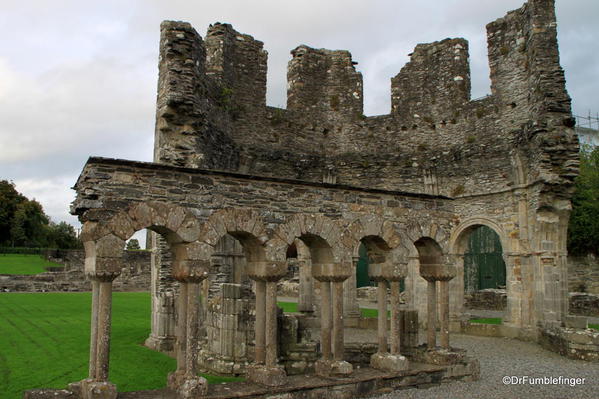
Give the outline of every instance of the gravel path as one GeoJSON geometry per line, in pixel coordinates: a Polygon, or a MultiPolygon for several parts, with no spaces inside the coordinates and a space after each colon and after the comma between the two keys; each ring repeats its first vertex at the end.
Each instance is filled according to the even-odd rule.
{"type": "Polygon", "coordinates": [[[476,399],[481,398],[571,399],[599,399],[599,363],[593,363],[568,359],[552,352],[547,351],[535,344],[504,338],[490,338],[452,334],[452,346],[467,349],[469,354],[480,359],[481,379],[476,382],[454,382],[426,389],[408,389],[376,397],[381,399],[404,398],[424,399],[439,398],[455,399],[460,398],[476,399]],[[528,383],[517,385],[506,385],[501,381],[505,376],[554,377],[585,378],[584,384],[575,386],[563,385],[532,385],[528,383]]]}

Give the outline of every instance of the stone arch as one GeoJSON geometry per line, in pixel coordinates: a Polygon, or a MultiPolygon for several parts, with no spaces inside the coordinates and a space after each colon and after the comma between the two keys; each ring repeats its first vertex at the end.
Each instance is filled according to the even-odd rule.
{"type": "Polygon", "coordinates": [[[269,244],[272,248],[278,248],[277,252],[285,253],[287,246],[291,245],[295,239],[300,239],[309,247],[313,263],[323,263],[328,262],[332,263],[347,262],[351,260],[351,249],[347,247],[347,242],[353,243],[347,232],[343,232],[337,221],[322,215],[313,215],[299,214],[293,216],[275,230],[273,238],[269,244]]]}
{"type": "MultiPolygon", "coordinates": [[[[508,300],[508,308],[510,307],[511,298],[514,293],[509,283],[513,278],[514,269],[509,266],[508,250],[510,247],[510,241],[503,227],[496,221],[488,217],[479,215],[467,219],[463,221],[456,227],[452,231],[449,242],[450,253],[456,266],[457,277],[450,282],[450,311],[452,319],[459,319],[465,311],[465,295],[466,293],[464,256],[467,250],[470,233],[480,226],[484,226],[489,228],[497,234],[502,248],[502,257],[505,264],[506,289],[506,293],[508,300]]],[[[512,310],[506,309],[506,316],[510,317],[512,310]]]]}
{"type": "Polygon", "coordinates": [[[83,224],[81,237],[82,241],[94,241],[110,234],[126,241],[137,231],[144,229],[150,229],[164,235],[169,243],[193,242],[198,239],[200,231],[200,223],[196,216],[188,209],[177,205],[160,202],[142,202],[133,204],[125,211],[119,211],[106,221],[88,221],[83,224]]]}
{"type": "Polygon", "coordinates": [[[509,247],[509,243],[507,235],[501,225],[495,221],[485,216],[474,216],[463,221],[455,228],[453,230],[450,237],[448,246],[450,255],[459,255],[463,254],[466,246],[467,245],[466,240],[468,233],[478,226],[487,226],[496,232],[499,236],[504,254],[509,247]]]}
{"type": "Polygon", "coordinates": [[[378,237],[384,244],[390,250],[395,248],[403,241],[398,226],[394,223],[375,215],[365,215],[352,221],[344,232],[344,236],[347,242],[351,242],[352,253],[353,257],[358,257],[360,244],[365,237],[369,237],[373,238],[378,237]]]}
{"type": "Polygon", "coordinates": [[[199,237],[200,241],[214,248],[220,239],[227,234],[231,235],[241,243],[244,249],[244,253],[248,262],[261,262],[267,259],[265,243],[269,241],[269,237],[264,224],[260,215],[257,211],[246,209],[236,209],[229,208],[219,210],[209,216],[208,220],[204,222],[199,237]]]}

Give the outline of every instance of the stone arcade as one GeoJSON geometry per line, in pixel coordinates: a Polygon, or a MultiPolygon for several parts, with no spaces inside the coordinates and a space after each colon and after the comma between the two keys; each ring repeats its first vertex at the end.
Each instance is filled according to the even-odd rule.
{"type": "Polygon", "coordinates": [[[204,39],[186,22],[162,22],[154,163],[91,157],[76,182],[77,197],[71,208],[83,224],[86,275],[94,282],[89,378],[70,386],[70,391],[30,391],[29,398],[71,394],[83,398],[115,398],[117,388],[108,381],[112,282],[122,270],[122,248],[134,232],[147,228],[153,232],[153,323],[147,346],[177,354],[177,370],[168,376],[168,387],[154,397],[232,397],[220,386],[209,387],[197,373],[199,369],[246,375],[248,382],[227,385],[241,397],[287,393],[288,397],[355,397],[391,388],[423,385],[453,379],[477,379],[478,363],[450,345],[450,331],[460,331],[464,311],[464,255],[468,234],[482,224],[499,234],[506,264],[508,309],[504,327],[511,335],[535,339],[541,332],[562,329],[567,315],[566,236],[573,179],[578,172],[577,144],[563,72],[559,64],[553,0],[530,0],[524,6],[487,25],[492,95],[471,101],[467,41],[455,38],[416,46],[410,61],[391,81],[392,110],[389,115],[363,116],[362,79],[349,52],[297,47],[289,63],[287,109],[266,106],[266,54],[262,43],[223,24],[211,25],[204,39]],[[355,270],[360,244],[368,249],[370,277],[378,283],[378,346],[353,348],[344,338],[345,328],[363,325],[357,308],[355,270]],[[277,284],[293,261],[300,266],[300,315],[282,315],[277,308],[277,284]],[[399,281],[404,280],[408,303],[399,306],[399,281]],[[427,329],[425,345],[418,345],[418,325],[427,329]],[[390,287],[390,321],[386,317],[390,287]]]}

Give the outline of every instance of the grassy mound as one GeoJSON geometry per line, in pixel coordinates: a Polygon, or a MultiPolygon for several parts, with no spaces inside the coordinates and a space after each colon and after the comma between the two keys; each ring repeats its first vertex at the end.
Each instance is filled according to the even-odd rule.
{"type": "Polygon", "coordinates": [[[0,254],[0,274],[14,274],[31,275],[46,272],[46,267],[63,267],[60,264],[48,261],[44,259],[39,255],[17,254],[0,254]]]}

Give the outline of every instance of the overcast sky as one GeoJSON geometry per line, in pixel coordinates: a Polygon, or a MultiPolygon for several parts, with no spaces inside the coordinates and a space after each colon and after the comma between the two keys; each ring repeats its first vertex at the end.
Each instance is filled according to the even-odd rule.
{"type": "MultiPolygon", "coordinates": [[[[66,1],[58,0],[0,0],[0,179],[14,180],[18,191],[41,202],[47,214],[55,221],[66,221],[78,226],[77,220],[67,212],[74,197],[72,187],[89,155],[151,161],[152,153],[160,21],[167,19],[189,21],[203,37],[208,25],[217,21],[230,23],[240,32],[247,33],[264,42],[269,55],[267,103],[284,108],[286,100],[286,66],[292,49],[301,44],[322,48],[350,50],[364,78],[365,114],[371,115],[388,113],[390,108],[390,78],[399,72],[416,44],[452,37],[465,37],[470,43],[473,99],[489,93],[485,25],[522,5],[523,0],[269,0],[265,1],[141,0],[66,1]]],[[[598,0],[557,0],[558,37],[561,57],[575,114],[598,113],[599,109],[596,99],[599,94],[598,0]]]]}

